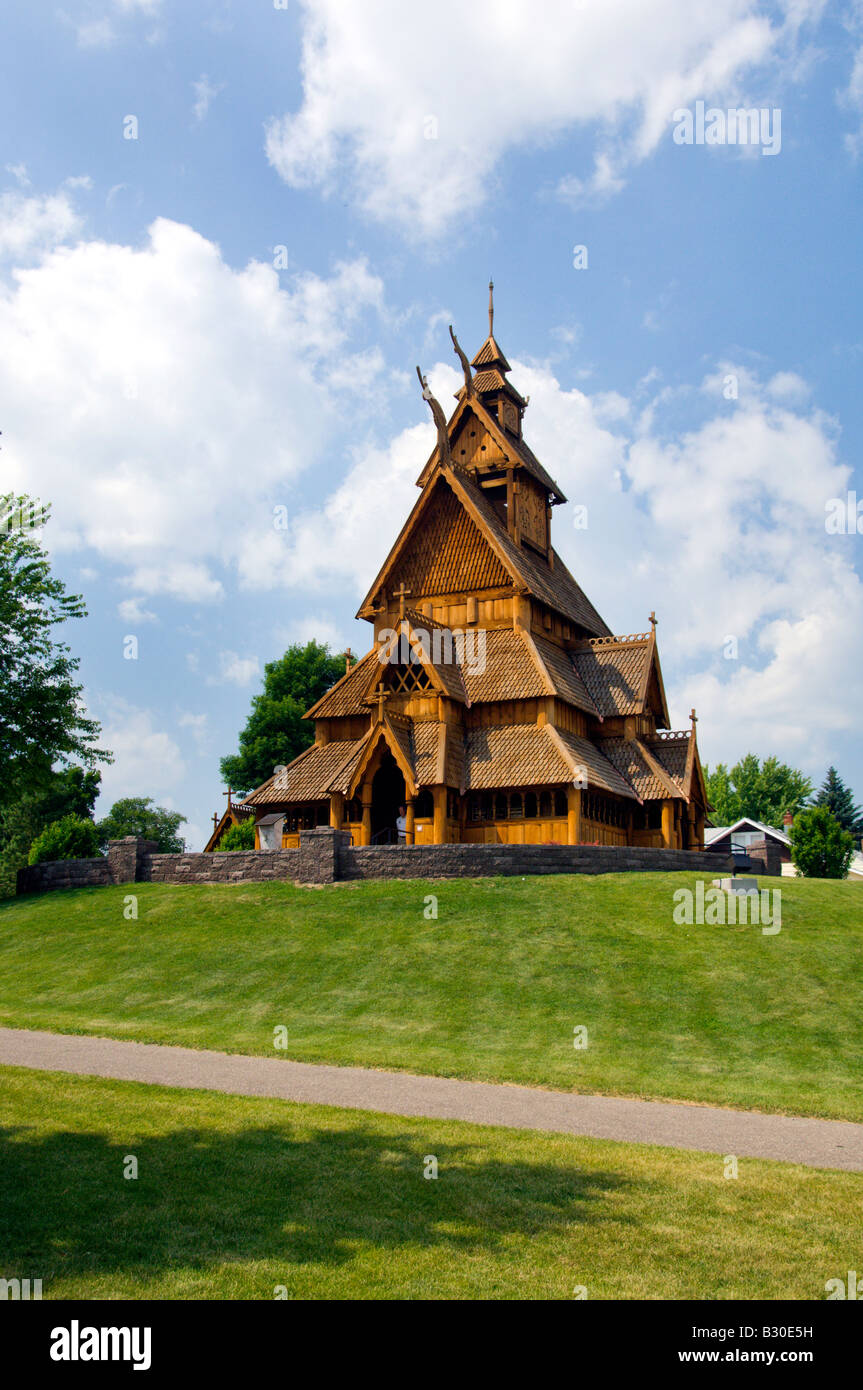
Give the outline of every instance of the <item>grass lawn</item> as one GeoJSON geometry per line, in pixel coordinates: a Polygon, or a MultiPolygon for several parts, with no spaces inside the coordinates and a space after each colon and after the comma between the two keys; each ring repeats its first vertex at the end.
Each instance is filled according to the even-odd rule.
{"type": "Polygon", "coordinates": [[[287,1027],[290,1058],[607,1093],[683,1099],[740,1107],[863,1120],[863,893],[848,883],[766,879],[762,885],[782,889],[782,929],[767,937],[755,926],[678,926],[672,921],[673,891],[695,883],[695,875],[620,874],[431,882],[373,882],[314,890],[286,884],[175,887],[145,884],[57,893],[0,903],[0,1025],[106,1035],[273,1056],[274,1027],[287,1027]],[[139,919],[124,919],[124,899],[134,890],[139,919]],[[576,1026],[588,1028],[587,1049],[572,1046],[576,1026]],[[424,917],[424,899],[437,896],[438,918],[424,917]]]}
{"type": "Polygon", "coordinates": [[[591,1298],[824,1299],[824,1282],[859,1266],[859,1176],[742,1159],[737,1180],[724,1179],[722,1158],[658,1148],[354,1112],[0,1067],[0,1275],[43,1280],[43,1298],[157,1298],[272,1299],[277,1285],[295,1298],[571,1298],[580,1284],[591,1298]],[[428,1155],[439,1161],[437,1181],[422,1177],[428,1155]],[[139,1161],[136,1181],[122,1176],[129,1155],[139,1161]]]}

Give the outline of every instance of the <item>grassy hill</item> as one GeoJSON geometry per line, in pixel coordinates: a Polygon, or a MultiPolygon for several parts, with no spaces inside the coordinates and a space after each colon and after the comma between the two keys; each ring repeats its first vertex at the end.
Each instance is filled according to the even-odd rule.
{"type": "Polygon", "coordinates": [[[148,1298],[273,1299],[279,1286],[282,1298],[571,1299],[579,1286],[593,1299],[824,1299],[826,1281],[859,1267],[859,1176],[741,1158],[737,1181],[725,1179],[722,1156],[456,1123],[395,1117],[0,1067],[0,1210],[3,1277],[42,1277],[44,1298],[148,1298]],[[429,1154],[438,1160],[437,1180],[423,1178],[429,1154]],[[138,1159],[138,1178],[124,1179],[129,1155],[138,1159]]]}
{"type": "Polygon", "coordinates": [[[782,892],[782,930],[772,937],[751,926],[677,926],[673,920],[673,891],[695,883],[695,875],[645,874],[436,882],[374,882],[307,890],[289,884],[175,887],[143,884],[34,897],[0,904],[0,1025],[98,1034],[273,1056],[274,1027],[288,1028],[288,1055],[300,1060],[353,1064],[604,1093],[669,1098],[862,1120],[863,900],[858,887],[842,883],[763,879],[782,892]],[[575,1027],[587,1028],[587,1048],[573,1047],[575,1027]],[[123,915],[130,892],[137,900],[137,921],[123,915]],[[427,917],[429,894],[436,897],[438,918],[427,917]]]}

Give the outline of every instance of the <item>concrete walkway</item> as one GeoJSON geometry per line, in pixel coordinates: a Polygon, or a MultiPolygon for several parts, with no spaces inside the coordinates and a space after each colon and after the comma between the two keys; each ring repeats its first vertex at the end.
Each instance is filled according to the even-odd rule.
{"type": "Polygon", "coordinates": [[[781,1116],[676,1103],[610,1098],[346,1067],[339,1067],[93,1037],[0,1028],[0,1064],[258,1097],[266,1097],[432,1119],[460,1120],[503,1127],[571,1134],[704,1151],[720,1154],[783,1160],[816,1167],[863,1171],[863,1124],[781,1116]]]}

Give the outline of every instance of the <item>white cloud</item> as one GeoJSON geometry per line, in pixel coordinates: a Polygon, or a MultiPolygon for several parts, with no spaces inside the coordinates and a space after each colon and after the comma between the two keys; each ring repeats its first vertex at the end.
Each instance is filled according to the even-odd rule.
{"type": "Polygon", "coordinates": [[[147,19],[153,18],[161,8],[162,0],[103,0],[102,5],[91,1],[83,15],[71,15],[61,9],[58,16],[74,29],[78,46],[82,48],[107,48],[114,44],[119,36],[116,23],[139,15],[147,19]]]}
{"type": "Polygon", "coordinates": [[[190,712],[185,712],[178,718],[178,727],[190,730],[199,754],[207,751],[209,747],[210,735],[208,724],[208,715],[204,713],[194,714],[190,712]]]}
{"type": "Polygon", "coordinates": [[[196,122],[201,123],[205,120],[211,104],[214,99],[224,88],[224,84],[217,84],[211,83],[207,75],[203,73],[200,78],[192,84],[195,97],[193,112],[196,122]]]}
{"type": "Polygon", "coordinates": [[[83,220],[74,207],[67,191],[62,189],[52,194],[28,196],[17,190],[7,190],[0,194],[0,258],[29,258],[36,253],[49,249],[77,235],[83,226],[83,220]]]}
{"type": "Polygon", "coordinates": [[[156,615],[151,611],[142,607],[143,600],[137,596],[122,601],[118,604],[117,611],[120,618],[126,623],[143,623],[157,621],[156,615]]]}
{"type": "Polygon", "coordinates": [[[208,677],[208,684],[221,684],[232,683],[242,687],[247,686],[260,675],[261,669],[258,657],[242,657],[232,651],[224,651],[219,654],[220,669],[218,677],[208,677]]]}
{"type": "Polygon", "coordinates": [[[673,109],[699,98],[735,94],[742,79],[792,50],[799,25],[820,13],[822,0],[787,0],[768,10],[756,0],[721,0],[706,6],[687,0],[545,0],[539,11],[533,0],[438,0],[433,9],[393,0],[303,0],[303,101],[297,112],[274,117],[267,126],[266,149],[271,163],[288,184],[349,196],[368,215],[418,236],[435,236],[477,209],[492,190],[500,161],[509,150],[536,148],[580,129],[594,136],[592,168],[572,171],[559,190],[569,201],[600,200],[620,189],[627,164],[646,158],[670,132],[673,109]]]}
{"type": "Polygon", "coordinates": [[[160,218],[139,248],[91,240],[57,249],[0,286],[0,393],[4,406],[4,467],[9,486],[51,499],[53,510],[45,541],[56,551],[91,548],[123,570],[136,596],[163,594],[198,604],[221,598],[223,573],[241,557],[248,571],[273,536],[272,503],[290,499],[300,471],[314,468],[342,427],[346,402],[357,402],[356,420],[367,407],[365,394],[384,363],[378,351],[351,351],[350,336],[362,328],[365,315],[383,312],[383,287],[361,259],[336,265],[328,278],[302,273],[280,279],[273,267],[255,261],[238,271],[225,264],[218,247],[188,227],[160,218]]]}
{"type": "Polygon", "coordinates": [[[102,780],[98,815],[103,815],[116,799],[133,796],[151,796],[158,800],[182,787],[186,771],[180,748],[172,737],[159,727],[151,711],[137,707],[119,698],[111,697],[104,701],[104,710],[100,711],[102,726],[100,746],[110,749],[114,755],[114,764],[101,768],[102,780]]]}

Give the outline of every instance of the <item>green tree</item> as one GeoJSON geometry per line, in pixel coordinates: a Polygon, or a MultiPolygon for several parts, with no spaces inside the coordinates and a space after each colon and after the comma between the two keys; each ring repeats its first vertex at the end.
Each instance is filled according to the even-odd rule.
{"type": "Polygon", "coordinates": [[[854,841],[849,831],[845,830],[825,806],[812,806],[798,813],[791,828],[791,854],[794,865],[802,876],[835,879],[845,879],[854,849],[854,841]]]}
{"type": "Polygon", "coordinates": [[[232,851],[253,849],[255,842],[255,829],[254,820],[251,816],[230,826],[222,837],[217,849],[219,851],[232,851]]]}
{"type": "Polygon", "coordinates": [[[95,824],[91,819],[69,814],[45,827],[33,842],[29,850],[28,863],[34,864],[67,859],[94,858],[99,854],[99,838],[95,824]]]}
{"type": "Polygon", "coordinates": [[[814,799],[814,804],[828,809],[843,828],[856,837],[863,835],[863,813],[860,806],[854,804],[853,794],[850,788],[846,787],[835,768],[830,766],[822,785],[814,799]]]}
{"type": "Polygon", "coordinates": [[[783,814],[787,811],[793,815],[804,805],[812,792],[812,781],[802,773],[781,762],[775,756],[767,757],[762,764],[756,755],[749,753],[729,770],[720,762],[714,770],[704,769],[709,801],[713,807],[711,817],[717,825],[731,825],[745,816],[781,830],[783,814]]]}
{"type": "Polygon", "coordinates": [[[47,825],[68,815],[91,819],[101,779],[99,770],[68,766],[57,770],[49,769],[42,775],[34,775],[33,785],[16,797],[0,804],[0,897],[15,895],[17,870],[28,862],[29,849],[35,839],[47,825]]]}
{"type": "Polygon", "coordinates": [[[306,645],[294,644],[277,660],[265,665],[263,692],[253,697],[251,713],[239,737],[239,753],[221,758],[220,769],[225,782],[241,793],[248,793],[271,777],[276,766],[288,764],[314,741],[314,722],[302,720],[304,714],[345,672],[345,656],[332,656],[328,647],[311,640],[306,645]]]}
{"type": "MultiPolygon", "coordinates": [[[[55,629],[66,621],[87,616],[82,597],[67,593],[63,582],[51,575],[49,562],[36,532],[20,521],[32,512],[33,505],[28,497],[6,494],[0,497],[0,760],[0,783],[5,801],[34,786],[59,759],[77,758],[89,768],[99,761],[111,761],[110,755],[95,747],[100,727],[84,713],[81,685],[75,679],[80,660],[71,656],[69,647],[55,636],[55,629]]],[[[43,522],[49,511],[42,509],[43,522]]]]}
{"type": "Polygon", "coordinates": [[[109,840],[135,835],[157,842],[158,853],[183,852],[185,841],[177,834],[180,824],[187,820],[183,815],[154,805],[151,798],[133,797],[121,799],[114,803],[106,817],[99,822],[97,828],[100,842],[104,847],[109,840]]]}

